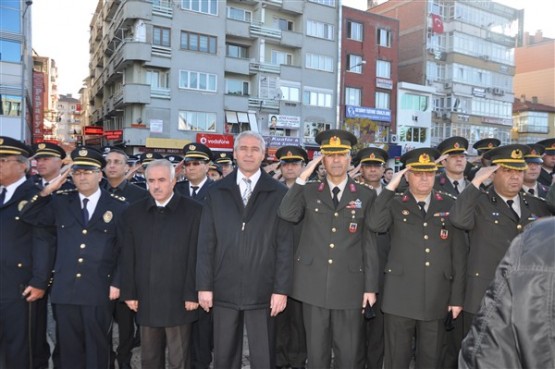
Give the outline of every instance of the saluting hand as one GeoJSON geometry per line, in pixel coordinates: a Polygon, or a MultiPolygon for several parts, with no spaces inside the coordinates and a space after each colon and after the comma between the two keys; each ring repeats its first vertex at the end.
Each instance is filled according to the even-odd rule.
{"type": "MultiPolygon", "coordinates": [[[[125,178],[127,180],[131,179],[136,171],[140,168],[142,164],[138,164],[133,167],[126,173],[125,178]]],[[[179,165],[183,166],[182,162],[176,166],[176,173],[177,171],[177,167],[178,169],[179,165]]]]}
{"type": "Polygon", "coordinates": [[[39,195],[43,197],[47,196],[60,189],[61,187],[66,181],[70,173],[71,165],[66,165],[61,171],[60,175],[56,178],[51,181],[47,186],[43,188],[39,194],[39,195]]]}
{"type": "Polygon", "coordinates": [[[491,165],[493,166],[484,167],[480,168],[472,181],[472,184],[477,188],[479,188],[481,184],[493,174],[499,167],[498,165],[491,165]]]}
{"type": "Polygon", "coordinates": [[[360,172],[361,165],[360,162],[357,166],[348,172],[349,177],[354,179],[355,178],[359,177],[361,173],[360,172]]]}
{"type": "Polygon", "coordinates": [[[309,162],[299,177],[301,179],[304,181],[308,181],[308,180],[310,176],[314,171],[318,164],[322,161],[323,157],[323,155],[319,155],[309,162]]]}
{"type": "Polygon", "coordinates": [[[437,164],[446,159],[449,157],[449,154],[445,154],[441,155],[438,159],[437,158],[434,162],[437,164]]]}
{"type": "Polygon", "coordinates": [[[388,184],[387,183],[386,189],[390,190],[391,191],[395,191],[399,185],[402,179],[403,175],[407,172],[409,168],[408,167],[394,174],[392,178],[388,184]]]}

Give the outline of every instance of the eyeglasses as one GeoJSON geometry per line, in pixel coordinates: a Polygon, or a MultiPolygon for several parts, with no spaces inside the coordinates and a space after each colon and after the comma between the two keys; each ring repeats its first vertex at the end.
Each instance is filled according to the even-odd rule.
{"type": "Polygon", "coordinates": [[[86,176],[91,175],[95,173],[99,173],[99,170],[79,170],[77,171],[72,171],[71,174],[73,177],[84,176],[84,175],[86,176]]]}
{"type": "Polygon", "coordinates": [[[0,163],[4,164],[8,162],[18,162],[20,161],[16,159],[0,158],[0,163]]]}
{"type": "Polygon", "coordinates": [[[184,164],[184,166],[188,167],[192,165],[193,166],[198,166],[202,164],[206,164],[204,162],[198,161],[186,161],[184,164]]]}

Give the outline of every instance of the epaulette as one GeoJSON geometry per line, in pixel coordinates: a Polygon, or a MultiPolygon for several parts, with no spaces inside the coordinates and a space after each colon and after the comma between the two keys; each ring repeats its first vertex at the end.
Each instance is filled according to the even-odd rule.
{"type": "Polygon", "coordinates": [[[111,197],[120,201],[125,202],[126,200],[126,198],[125,197],[116,195],[112,193],[110,193],[110,195],[111,197]]]}
{"type": "Polygon", "coordinates": [[[449,193],[443,191],[437,190],[435,192],[448,197],[453,198],[451,199],[456,200],[457,198],[457,197],[449,193]]]}
{"type": "Polygon", "coordinates": [[[546,199],[535,195],[532,195],[526,192],[521,190],[521,195],[523,196],[523,200],[526,202],[527,199],[525,198],[532,198],[537,199],[541,201],[546,202],[546,199]]]}
{"type": "Polygon", "coordinates": [[[54,193],[56,194],[59,195],[67,195],[74,192],[77,192],[77,189],[75,188],[70,188],[72,189],[66,189],[58,190],[54,193]]]}
{"type": "Polygon", "coordinates": [[[306,181],[306,184],[311,183],[321,183],[321,180],[317,179],[315,180],[310,180],[306,181]]]}
{"type": "Polygon", "coordinates": [[[375,188],[373,186],[366,183],[359,182],[355,182],[359,185],[366,187],[370,189],[375,190],[375,188]]]}

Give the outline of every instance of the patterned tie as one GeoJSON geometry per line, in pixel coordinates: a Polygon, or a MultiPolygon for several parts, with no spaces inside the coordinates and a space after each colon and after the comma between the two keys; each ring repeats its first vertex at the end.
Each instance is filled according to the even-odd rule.
{"type": "Polygon", "coordinates": [[[422,216],[425,217],[426,215],[426,209],[425,211],[426,202],[422,201],[418,202],[417,203],[420,209],[422,216]]]}
{"type": "Polygon", "coordinates": [[[453,183],[454,189],[457,195],[460,194],[458,187],[459,183],[459,182],[455,180],[454,182],[453,180],[453,183]]]}
{"type": "Polygon", "coordinates": [[[337,209],[339,203],[338,194],[340,191],[339,186],[338,188],[337,186],[332,189],[333,195],[332,199],[335,209],[337,209]]]}
{"type": "Polygon", "coordinates": [[[2,187],[2,189],[0,191],[0,205],[1,207],[4,203],[5,198],[7,190],[7,188],[6,187],[2,187]]]}
{"type": "Polygon", "coordinates": [[[244,181],[246,185],[245,190],[242,195],[242,199],[245,207],[246,207],[251,195],[252,195],[252,181],[249,179],[244,177],[242,180],[244,181]]]}
{"type": "Polygon", "coordinates": [[[510,209],[516,218],[517,221],[521,220],[520,219],[520,217],[516,211],[513,207],[514,200],[507,200],[507,203],[510,209]]]}
{"type": "Polygon", "coordinates": [[[192,198],[196,198],[197,196],[197,192],[199,188],[199,186],[191,186],[192,192],[192,198]]]}
{"type": "Polygon", "coordinates": [[[87,198],[83,199],[83,205],[82,210],[83,222],[85,226],[88,224],[89,218],[89,213],[87,207],[89,200],[90,199],[87,198]]]}

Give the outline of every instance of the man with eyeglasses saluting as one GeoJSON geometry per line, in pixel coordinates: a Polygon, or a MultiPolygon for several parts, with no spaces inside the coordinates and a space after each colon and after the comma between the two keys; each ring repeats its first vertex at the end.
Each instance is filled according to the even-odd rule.
{"type": "Polygon", "coordinates": [[[60,347],[61,366],[69,368],[108,368],[110,353],[109,329],[112,322],[112,308],[111,301],[119,298],[119,280],[118,259],[120,252],[121,233],[120,217],[127,204],[119,197],[99,188],[102,177],[101,169],[105,166],[105,161],[100,151],[87,147],[78,147],[70,154],[73,162],[70,170],[66,170],[30,200],[21,213],[21,219],[39,227],[55,227],[56,241],[55,277],[51,291],[51,301],[56,312],[60,347]],[[57,191],[71,172],[76,190],[57,191]],[[50,196],[56,191],[56,196],[50,196]]]}

